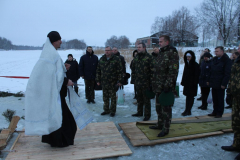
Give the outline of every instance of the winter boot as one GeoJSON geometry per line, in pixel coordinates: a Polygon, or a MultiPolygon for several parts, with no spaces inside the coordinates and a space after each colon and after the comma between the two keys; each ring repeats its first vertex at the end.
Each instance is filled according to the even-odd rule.
{"type": "Polygon", "coordinates": [[[192,98],[189,98],[189,103],[188,114],[186,115],[191,115],[191,110],[193,106],[194,102],[194,97],[190,97],[192,98]]]}
{"type": "Polygon", "coordinates": [[[204,106],[200,109],[204,110],[207,110],[208,103],[207,102],[208,95],[204,94],[202,94],[202,106],[204,106]]]}
{"type": "Polygon", "coordinates": [[[180,115],[185,116],[186,116],[186,114],[188,110],[189,102],[188,97],[186,97],[185,111],[180,115]]]}
{"type": "Polygon", "coordinates": [[[202,109],[203,107],[203,105],[202,105],[198,107],[198,109],[202,109]]]}

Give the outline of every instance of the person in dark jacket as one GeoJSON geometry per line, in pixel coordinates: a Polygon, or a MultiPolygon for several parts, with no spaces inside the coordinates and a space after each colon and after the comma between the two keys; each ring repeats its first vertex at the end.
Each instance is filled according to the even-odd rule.
{"type": "Polygon", "coordinates": [[[86,52],[87,53],[80,58],[79,66],[79,70],[80,76],[84,79],[85,85],[85,94],[87,101],[87,103],[95,103],[94,98],[95,100],[95,95],[94,88],[95,84],[96,72],[98,64],[98,58],[95,54],[94,56],[94,51],[93,51],[91,46],[88,46],[86,52]]]}
{"type": "MultiPolygon", "coordinates": [[[[210,49],[206,48],[203,51],[201,54],[199,59],[199,66],[201,66],[201,62],[204,61],[204,53],[206,53],[206,52],[210,53],[210,49]]],[[[199,98],[197,98],[198,101],[202,100],[202,93],[201,93],[201,96],[199,98]]],[[[200,89],[201,89],[201,88],[200,89]]],[[[202,91],[201,92],[202,92],[202,91]]]]}
{"type": "Polygon", "coordinates": [[[212,62],[210,59],[212,56],[209,52],[205,52],[203,56],[204,56],[204,61],[202,61],[200,68],[199,84],[201,88],[202,98],[202,104],[198,109],[206,110],[208,105],[207,100],[210,90],[210,88],[207,84],[207,80],[209,76],[212,62]]]}
{"type": "Polygon", "coordinates": [[[193,51],[189,50],[190,51],[185,52],[184,56],[184,60],[185,64],[182,79],[181,84],[184,88],[183,89],[183,93],[186,97],[186,103],[185,110],[182,114],[182,116],[192,115],[191,114],[191,110],[194,103],[194,98],[197,94],[198,83],[199,79],[199,66],[197,62],[195,61],[196,59],[195,54],[193,51]]]}
{"type": "Polygon", "coordinates": [[[119,57],[121,61],[122,67],[122,71],[124,77],[126,73],[126,62],[123,56],[119,54],[121,53],[119,52],[117,47],[113,47],[113,49],[112,50],[114,55],[119,57]]]}
{"type": "MultiPolygon", "coordinates": [[[[133,70],[133,67],[134,63],[133,65],[134,61],[134,60],[132,60],[130,64],[130,69],[133,70]]],[[[135,100],[137,96],[135,84],[134,87],[134,91],[135,95],[134,93],[134,98],[135,100]]],[[[135,50],[133,52],[133,58],[134,59],[138,52],[139,51],[135,50]]],[[[129,83],[134,84],[134,80],[135,79],[131,78],[131,82],[129,83]]],[[[136,104],[137,104],[137,100],[136,102],[133,103],[136,104]]],[[[132,70],[132,72],[133,72],[133,71],[132,70]]],[[[131,76],[132,76],[132,75],[131,74],[131,76]]]]}
{"type": "Polygon", "coordinates": [[[154,59],[155,58],[158,56],[159,52],[159,48],[155,47],[154,48],[152,53],[151,53],[154,59]]]}
{"type": "Polygon", "coordinates": [[[67,72],[66,75],[68,79],[71,79],[74,84],[74,89],[77,94],[78,94],[78,89],[77,80],[80,78],[78,68],[78,63],[75,58],[74,59],[72,54],[68,54],[68,58],[65,62],[65,63],[70,64],[70,68],[67,72]]]}
{"type": "MultiPolygon", "coordinates": [[[[231,108],[232,108],[232,96],[227,90],[226,93],[227,91],[226,99],[226,103],[230,106],[224,107],[228,109],[231,108]]],[[[232,55],[232,60],[231,61],[233,66],[235,60],[236,60],[239,55],[239,52],[234,52],[232,55]]]]}
{"type": "Polygon", "coordinates": [[[230,78],[231,68],[231,61],[227,54],[225,53],[224,52],[224,48],[221,46],[219,46],[215,48],[215,52],[216,56],[212,59],[212,62],[210,74],[207,84],[212,88],[213,106],[213,111],[210,115],[209,113],[208,116],[213,116],[216,118],[221,118],[224,111],[224,102],[225,90],[227,86],[228,82],[230,78]]]}

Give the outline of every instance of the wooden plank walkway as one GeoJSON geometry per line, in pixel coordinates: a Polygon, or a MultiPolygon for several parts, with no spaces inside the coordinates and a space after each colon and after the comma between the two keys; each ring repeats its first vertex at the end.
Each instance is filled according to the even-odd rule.
{"type": "MultiPolygon", "coordinates": [[[[129,139],[133,146],[146,146],[159,144],[173,142],[182,140],[186,140],[200,138],[205,137],[222,134],[233,131],[231,129],[229,130],[218,131],[214,132],[206,133],[191,135],[186,136],[169,138],[163,139],[153,140],[149,140],[141,130],[136,126],[136,122],[131,122],[129,123],[120,123],[119,125],[122,129],[125,134],[129,139]]],[[[173,123],[174,121],[187,120],[192,120],[203,119],[212,118],[214,117],[204,116],[197,116],[195,117],[187,117],[172,119],[173,123]]],[[[149,124],[158,122],[156,120],[154,121],[150,121],[140,122],[143,123],[149,124]]],[[[226,113],[228,114],[224,114],[223,117],[227,117],[231,116],[231,113],[226,113]]]]}
{"type": "Polygon", "coordinates": [[[82,130],[78,130],[76,134],[73,146],[62,148],[53,148],[49,145],[41,142],[41,136],[27,136],[22,133],[19,138],[13,149],[16,152],[10,152],[5,160],[26,159],[56,159],[60,160],[73,159],[91,159],[112,157],[119,156],[124,156],[131,155],[132,152],[124,140],[113,122],[101,122],[99,123],[90,123],[87,127],[82,130]]]}

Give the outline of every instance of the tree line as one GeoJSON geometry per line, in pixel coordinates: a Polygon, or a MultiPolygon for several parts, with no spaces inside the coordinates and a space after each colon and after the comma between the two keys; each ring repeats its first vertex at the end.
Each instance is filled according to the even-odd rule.
{"type": "MultiPolygon", "coordinates": [[[[13,45],[11,41],[3,37],[0,37],[0,49],[9,50],[41,50],[43,48],[44,44],[43,43],[42,47],[38,46],[37,47],[33,46],[21,45],[13,45]]],[[[86,47],[86,43],[82,40],[72,39],[74,40],[70,40],[68,41],[62,40],[62,44],[60,49],[85,49],[86,47]]]]}
{"type": "Polygon", "coordinates": [[[204,41],[209,41],[214,38],[222,42],[223,45],[234,44],[240,41],[240,0],[204,0],[199,7],[195,9],[196,14],[191,14],[190,10],[183,6],[180,10],[175,10],[172,14],[166,17],[156,17],[154,22],[151,27],[151,33],[153,34],[159,32],[166,31],[171,33],[171,38],[182,42],[187,39],[191,41],[193,37],[191,34],[200,35],[202,39],[204,45],[204,41]]]}

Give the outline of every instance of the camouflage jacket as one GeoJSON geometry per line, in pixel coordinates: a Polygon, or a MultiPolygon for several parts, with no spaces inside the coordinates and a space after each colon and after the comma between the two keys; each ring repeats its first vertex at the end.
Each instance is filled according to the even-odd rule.
{"type": "Polygon", "coordinates": [[[173,91],[175,88],[176,82],[178,74],[179,66],[179,58],[178,51],[173,47],[168,45],[160,49],[160,51],[158,55],[153,61],[153,67],[154,65],[153,73],[152,86],[153,90],[155,93],[160,92],[162,92],[164,88],[171,88],[173,91]]]}
{"type": "Polygon", "coordinates": [[[100,59],[97,67],[96,80],[96,82],[100,82],[103,87],[114,87],[118,82],[122,83],[123,80],[122,69],[121,59],[114,55],[111,56],[109,60],[108,61],[106,55],[103,55],[100,59]]]}
{"type": "Polygon", "coordinates": [[[134,84],[137,86],[147,88],[149,88],[151,84],[152,75],[152,71],[153,67],[152,64],[152,60],[153,60],[151,55],[150,54],[145,52],[146,53],[138,53],[134,59],[133,58],[132,69],[132,79],[134,80],[134,84]]]}
{"type": "Polygon", "coordinates": [[[235,61],[231,69],[231,76],[230,80],[229,85],[228,87],[231,94],[232,95],[235,97],[238,96],[236,97],[240,97],[240,56],[238,56],[238,57],[235,61]]]}

